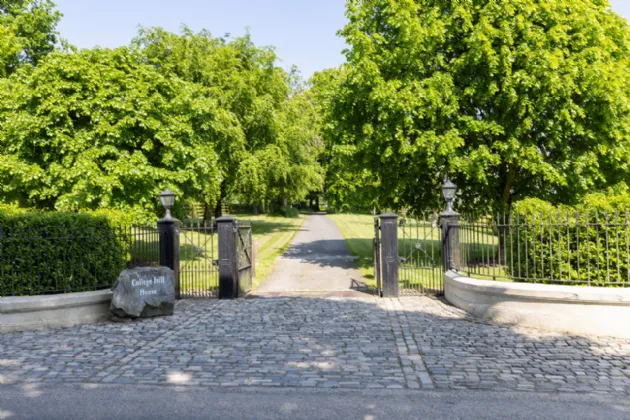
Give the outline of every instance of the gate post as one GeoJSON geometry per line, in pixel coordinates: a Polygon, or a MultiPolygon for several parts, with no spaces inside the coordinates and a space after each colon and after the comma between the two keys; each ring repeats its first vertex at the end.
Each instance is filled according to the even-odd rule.
{"type": "Polygon", "coordinates": [[[218,245],[219,285],[219,299],[233,299],[238,297],[238,279],[237,254],[235,236],[235,229],[237,229],[237,223],[235,218],[227,216],[216,219],[218,238],[218,245]]]}
{"type": "Polygon", "coordinates": [[[398,272],[399,263],[398,246],[398,215],[393,213],[387,213],[379,216],[381,221],[381,261],[380,268],[382,275],[382,291],[383,297],[398,297],[399,293],[398,272]]]}
{"type": "Polygon", "coordinates": [[[173,270],[174,274],[175,298],[181,299],[180,286],[180,274],[179,270],[180,264],[180,245],[179,241],[180,231],[180,226],[181,222],[177,219],[172,217],[169,212],[165,218],[158,220],[159,248],[159,260],[160,266],[168,267],[173,270]]]}
{"type": "Polygon", "coordinates": [[[442,253],[445,272],[460,268],[459,224],[460,214],[453,210],[452,202],[455,198],[457,188],[448,178],[442,188],[443,195],[447,204],[446,210],[440,214],[442,229],[442,253]]]}
{"type": "Polygon", "coordinates": [[[460,265],[459,234],[459,222],[460,214],[455,212],[444,212],[440,214],[442,229],[442,248],[444,268],[445,272],[454,269],[458,269],[460,265]]]}

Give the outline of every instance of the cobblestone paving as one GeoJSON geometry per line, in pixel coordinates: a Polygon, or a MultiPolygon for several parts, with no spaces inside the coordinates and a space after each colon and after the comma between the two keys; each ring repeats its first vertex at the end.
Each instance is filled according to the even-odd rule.
{"type": "Polygon", "coordinates": [[[242,386],[246,385],[333,388],[477,388],[504,390],[630,393],[630,340],[574,337],[531,330],[495,326],[428,297],[405,297],[398,299],[354,298],[297,298],[293,297],[228,301],[206,300],[177,302],[176,316],[123,324],[111,323],[54,330],[0,335],[0,383],[53,382],[168,384],[211,386],[242,386]]]}

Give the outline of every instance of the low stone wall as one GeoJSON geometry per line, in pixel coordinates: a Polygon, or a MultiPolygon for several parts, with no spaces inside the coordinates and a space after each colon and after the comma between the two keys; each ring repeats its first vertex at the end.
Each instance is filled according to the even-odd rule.
{"type": "Polygon", "coordinates": [[[6,332],[53,327],[63,327],[98,321],[107,318],[112,293],[110,290],[74,293],[65,294],[22,297],[0,297],[0,332],[6,332]]]}
{"type": "Polygon", "coordinates": [[[507,283],[472,279],[453,272],[446,272],[445,277],[445,297],[452,304],[468,312],[491,319],[499,323],[514,324],[529,327],[578,335],[594,335],[630,338],[630,289],[568,286],[521,283],[507,283]]]}

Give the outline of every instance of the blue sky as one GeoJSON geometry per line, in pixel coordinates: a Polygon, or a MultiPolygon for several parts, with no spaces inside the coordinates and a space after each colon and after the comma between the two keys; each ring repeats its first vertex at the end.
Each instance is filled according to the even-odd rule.
{"type": "Polygon", "coordinates": [[[205,28],[220,37],[229,32],[233,35],[244,35],[246,26],[250,28],[254,42],[258,45],[274,45],[284,67],[288,68],[292,65],[298,65],[304,77],[309,77],[313,72],[341,64],[345,60],[341,52],[345,47],[344,41],[335,35],[345,24],[345,0],[128,0],[56,0],[59,10],[65,15],[58,28],[62,36],[72,44],[82,48],[89,48],[99,45],[103,47],[115,47],[128,44],[136,33],[138,25],[147,26],[159,26],[176,33],[183,23],[196,31],[205,28]]]}
{"type": "MultiPolygon", "coordinates": [[[[346,45],[335,33],[345,25],[344,0],[119,0],[56,0],[59,10],[65,15],[58,28],[62,36],[78,47],[89,48],[99,45],[103,47],[115,47],[128,44],[136,33],[138,26],[160,26],[171,31],[178,31],[181,25],[185,24],[195,30],[208,29],[215,35],[222,36],[226,33],[241,35],[245,33],[245,28],[249,27],[255,43],[262,45],[274,45],[284,67],[288,68],[292,65],[298,65],[304,77],[310,77],[313,72],[341,64],[345,60],[341,52],[346,45]]],[[[611,0],[613,9],[630,19],[630,0],[611,0]]]]}

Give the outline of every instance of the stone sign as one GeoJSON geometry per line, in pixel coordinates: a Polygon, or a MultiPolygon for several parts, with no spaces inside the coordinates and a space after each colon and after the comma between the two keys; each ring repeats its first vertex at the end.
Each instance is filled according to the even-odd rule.
{"type": "Polygon", "coordinates": [[[139,318],[169,315],[173,314],[175,300],[174,273],[169,267],[146,267],[123,270],[113,288],[113,295],[110,307],[110,315],[125,318],[139,318]]]}

